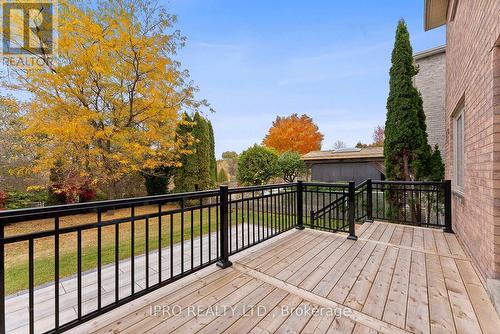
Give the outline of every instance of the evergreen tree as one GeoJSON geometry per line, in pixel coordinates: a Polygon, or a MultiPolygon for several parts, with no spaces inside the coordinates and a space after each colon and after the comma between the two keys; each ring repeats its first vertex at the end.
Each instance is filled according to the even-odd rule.
{"type": "Polygon", "coordinates": [[[168,192],[168,185],[172,176],[174,169],[173,167],[161,167],[146,173],[142,173],[145,180],[145,185],[148,196],[151,196],[165,194],[168,192]]]}
{"type": "Polygon", "coordinates": [[[390,89],[387,104],[387,116],[385,130],[384,153],[385,157],[386,177],[390,180],[414,180],[418,178],[424,178],[428,172],[426,168],[429,156],[430,148],[427,142],[427,137],[425,125],[425,116],[423,109],[421,96],[413,85],[412,78],[418,73],[418,69],[414,65],[408,30],[404,21],[400,20],[397,28],[395,42],[391,60],[392,64],[390,71],[390,89]]]}
{"type": "Polygon", "coordinates": [[[193,144],[188,148],[191,152],[182,159],[182,166],[176,170],[174,180],[176,192],[186,192],[198,190],[205,190],[212,187],[211,164],[211,145],[209,125],[206,119],[197,112],[192,119],[187,115],[185,115],[187,121],[191,121],[195,124],[191,127],[187,127],[183,125],[178,130],[180,134],[189,130],[193,138],[193,144]]]}
{"type": "Polygon", "coordinates": [[[228,182],[228,176],[226,172],[223,168],[221,168],[218,174],[217,180],[219,184],[224,184],[228,182]]]}
{"type": "Polygon", "coordinates": [[[217,163],[215,155],[215,138],[212,123],[208,120],[208,124],[210,143],[210,167],[211,185],[214,186],[217,184],[217,163]]]}
{"type": "MultiPolygon", "coordinates": [[[[175,170],[174,175],[175,192],[183,192],[194,191],[194,185],[196,182],[196,162],[194,154],[196,138],[193,138],[193,142],[185,148],[187,150],[191,152],[183,156],[181,160],[181,166],[175,170]]],[[[184,112],[183,117],[184,123],[180,124],[177,129],[177,135],[182,138],[186,136],[186,134],[191,133],[193,136],[193,126],[192,124],[193,120],[190,115],[184,112]]]]}
{"type": "MultiPolygon", "coordinates": [[[[419,180],[442,179],[443,175],[442,161],[438,149],[433,152],[428,142],[426,127],[426,122],[422,98],[420,94],[413,84],[413,77],[418,73],[418,69],[414,64],[408,30],[404,21],[400,20],[397,27],[394,47],[391,60],[392,64],[390,71],[390,89],[387,104],[387,116],[385,128],[384,154],[385,158],[386,176],[388,180],[402,180],[406,181],[419,180]]],[[[410,189],[404,196],[399,190],[388,189],[386,194],[389,202],[388,209],[388,216],[398,219],[406,218],[406,205],[410,205],[411,209],[412,220],[419,223],[422,219],[422,203],[418,199],[418,193],[410,189]]]]}
{"type": "Polygon", "coordinates": [[[445,166],[442,159],[440,151],[437,145],[435,145],[435,147],[430,158],[429,167],[430,171],[431,171],[428,178],[430,181],[441,181],[444,179],[445,173],[445,166]]]}

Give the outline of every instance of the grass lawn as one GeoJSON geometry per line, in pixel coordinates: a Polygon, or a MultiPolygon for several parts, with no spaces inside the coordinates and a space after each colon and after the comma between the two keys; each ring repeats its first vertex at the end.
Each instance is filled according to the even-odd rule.
{"type": "MultiPolygon", "coordinates": [[[[6,245],[5,278],[6,295],[11,294],[28,288],[28,242],[6,245]]],[[[54,236],[35,240],[35,249],[34,274],[35,286],[54,281],[54,236]]],[[[60,279],[77,273],[77,233],[60,235],[59,269],[60,279]]],[[[90,229],[82,232],[82,271],[93,269],[97,267],[97,229],[90,229]]],[[[211,219],[209,219],[209,209],[194,210],[192,215],[193,223],[193,237],[198,237],[209,232],[209,223],[211,233],[216,232],[216,211],[213,207],[210,211],[211,219]]],[[[101,257],[102,265],[113,263],[115,259],[115,226],[102,227],[102,248],[101,257]]],[[[6,234],[10,235],[44,230],[53,228],[53,222],[49,220],[42,220],[29,224],[21,223],[6,227],[6,234]]],[[[131,258],[131,223],[120,223],[119,236],[119,259],[131,258]]],[[[145,254],[146,244],[146,220],[135,220],[134,255],[145,254]]],[[[65,221],[61,220],[61,227],[95,222],[95,214],[84,214],[68,217],[65,221]]],[[[158,218],[150,218],[149,223],[149,251],[158,249],[158,218]]],[[[238,212],[238,219],[234,210],[231,215],[232,224],[241,223],[243,217],[245,222],[251,223],[255,214],[255,223],[259,217],[264,220],[265,213],[249,212],[238,212]]],[[[181,214],[174,214],[173,219],[173,231],[172,235],[173,245],[182,241],[181,223],[181,214]]],[[[162,247],[170,247],[170,216],[163,216],[162,221],[162,247]]],[[[184,212],[184,240],[191,240],[191,212],[184,212]]],[[[113,211],[112,217],[103,216],[103,220],[127,217],[130,212],[126,209],[113,211]]],[[[156,212],[157,207],[144,207],[135,209],[137,215],[156,212]]],[[[274,215],[273,221],[286,221],[286,216],[274,215]]]]}

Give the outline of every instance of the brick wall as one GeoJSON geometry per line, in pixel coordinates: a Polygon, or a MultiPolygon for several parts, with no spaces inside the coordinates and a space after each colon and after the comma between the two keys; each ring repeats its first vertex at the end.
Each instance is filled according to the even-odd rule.
{"type": "Polygon", "coordinates": [[[500,139],[500,114],[498,110],[500,79],[499,51],[495,46],[500,35],[500,0],[460,0],[454,21],[448,18],[447,25],[446,74],[446,170],[447,178],[453,178],[453,138],[452,115],[462,98],[464,99],[465,131],[465,188],[463,197],[453,194],[453,222],[454,230],[469,250],[484,277],[488,279],[500,278],[500,139]]]}
{"type": "Polygon", "coordinates": [[[414,78],[414,85],[420,92],[422,96],[424,111],[426,115],[426,121],[429,144],[433,147],[437,144],[442,154],[444,154],[446,133],[445,128],[445,69],[446,65],[445,60],[445,52],[433,53],[427,56],[415,56],[415,62],[419,68],[419,72],[414,78]]]}

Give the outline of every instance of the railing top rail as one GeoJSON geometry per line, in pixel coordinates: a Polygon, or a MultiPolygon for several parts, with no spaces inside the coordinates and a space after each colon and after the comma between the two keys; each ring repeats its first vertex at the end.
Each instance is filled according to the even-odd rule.
{"type": "Polygon", "coordinates": [[[304,182],[303,185],[306,186],[313,186],[324,187],[343,188],[348,188],[350,184],[346,183],[340,183],[314,182],[304,182]]]}
{"type": "Polygon", "coordinates": [[[26,208],[0,211],[0,224],[40,219],[57,216],[66,216],[93,211],[103,211],[135,206],[141,206],[166,203],[196,198],[203,198],[219,195],[219,190],[207,190],[202,191],[150,196],[92,202],[69,204],[32,208],[26,208]]]}
{"type": "Polygon", "coordinates": [[[379,180],[372,180],[372,184],[385,184],[404,185],[444,185],[446,181],[389,181],[383,180],[385,181],[379,180]]]}
{"type": "Polygon", "coordinates": [[[278,184],[262,185],[250,186],[233,188],[229,188],[229,193],[238,193],[251,191],[266,190],[272,189],[287,188],[293,187],[297,185],[297,183],[282,183],[278,184]]]}

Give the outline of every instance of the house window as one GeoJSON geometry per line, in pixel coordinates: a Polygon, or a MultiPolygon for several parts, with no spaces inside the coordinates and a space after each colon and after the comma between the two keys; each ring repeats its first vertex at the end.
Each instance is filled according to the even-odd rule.
{"type": "Polygon", "coordinates": [[[453,136],[454,152],[453,156],[454,176],[454,186],[456,191],[460,192],[464,192],[464,167],[465,163],[464,158],[465,154],[464,143],[464,107],[462,103],[455,114],[453,118],[454,126],[453,136]]]}

